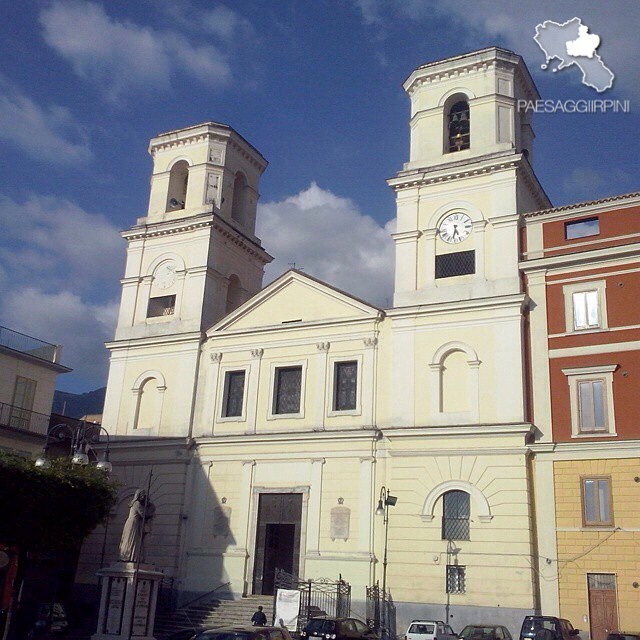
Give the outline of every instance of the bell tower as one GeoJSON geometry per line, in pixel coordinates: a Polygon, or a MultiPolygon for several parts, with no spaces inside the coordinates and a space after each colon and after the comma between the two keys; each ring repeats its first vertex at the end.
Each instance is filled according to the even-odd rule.
{"type": "Polygon", "coordinates": [[[198,355],[203,332],[262,288],[264,265],[272,260],[255,235],[258,182],[268,163],[257,150],[228,125],[210,122],[161,134],[151,140],[149,150],[153,162],[148,213],[122,234],[127,242],[127,256],[118,321],[114,341],[106,345],[112,354],[103,421],[114,433],[148,435],[188,435],[198,355]]]}
{"type": "Polygon", "coordinates": [[[528,114],[517,110],[518,99],[536,100],[538,93],[521,57],[504,49],[493,47],[420,66],[405,81],[404,88],[411,101],[410,140],[410,159],[388,183],[395,192],[397,206],[395,294],[394,307],[514,294],[520,291],[518,271],[518,226],[521,213],[549,206],[549,201],[531,168],[533,133],[528,114]]]}

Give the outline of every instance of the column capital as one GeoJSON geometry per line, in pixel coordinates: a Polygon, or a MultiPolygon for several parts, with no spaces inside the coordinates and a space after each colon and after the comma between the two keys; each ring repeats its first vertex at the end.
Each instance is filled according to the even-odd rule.
{"type": "Polygon", "coordinates": [[[312,464],[324,464],[326,461],[326,459],[324,458],[315,458],[311,459],[311,461],[312,464]]]}
{"type": "Polygon", "coordinates": [[[254,460],[243,460],[242,463],[243,466],[254,466],[256,465],[256,461],[254,460]]]}
{"type": "Polygon", "coordinates": [[[360,462],[360,463],[371,462],[369,463],[374,463],[376,462],[376,458],[373,456],[364,456],[359,458],[360,462]]]}
{"type": "Polygon", "coordinates": [[[258,348],[256,349],[252,349],[251,352],[251,357],[255,359],[261,359],[264,353],[264,349],[262,348],[258,348]]]}
{"type": "Polygon", "coordinates": [[[214,363],[222,361],[223,353],[219,352],[209,353],[210,358],[210,362],[214,363]]]}
{"type": "Polygon", "coordinates": [[[319,352],[326,352],[328,351],[330,347],[330,343],[328,342],[320,342],[316,344],[316,346],[319,352]]]}
{"type": "Polygon", "coordinates": [[[378,338],[376,337],[372,337],[368,338],[365,338],[363,341],[365,349],[366,348],[374,348],[377,346],[378,342],[378,338]]]}

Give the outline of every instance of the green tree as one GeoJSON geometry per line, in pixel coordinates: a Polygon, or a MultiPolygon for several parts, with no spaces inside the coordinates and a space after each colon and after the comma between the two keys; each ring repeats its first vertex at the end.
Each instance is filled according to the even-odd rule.
{"type": "Polygon", "coordinates": [[[0,511],[3,515],[0,519],[0,542],[18,547],[20,551],[53,551],[77,548],[85,537],[100,523],[105,520],[115,500],[116,490],[115,484],[102,471],[91,466],[79,467],[71,465],[68,459],[55,459],[49,469],[35,468],[33,461],[13,455],[0,452],[0,511]]]}

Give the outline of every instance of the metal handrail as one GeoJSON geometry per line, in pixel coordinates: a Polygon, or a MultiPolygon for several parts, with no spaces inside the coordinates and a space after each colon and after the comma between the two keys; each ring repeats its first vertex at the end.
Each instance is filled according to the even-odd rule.
{"type": "Polygon", "coordinates": [[[27,431],[42,435],[46,435],[48,430],[50,419],[50,415],[40,413],[27,409],[21,407],[0,402],[0,425],[11,427],[23,431],[27,431]]]}
{"type": "Polygon", "coordinates": [[[0,326],[0,345],[19,352],[52,362],[56,362],[58,348],[55,344],[49,343],[33,337],[2,326],[0,326]]]}
{"type": "Polygon", "coordinates": [[[227,582],[218,586],[212,590],[206,593],[200,595],[177,608],[176,608],[175,612],[180,611],[186,609],[192,605],[196,602],[209,596],[220,589],[227,586],[231,584],[231,581],[227,581],[227,582]]]}

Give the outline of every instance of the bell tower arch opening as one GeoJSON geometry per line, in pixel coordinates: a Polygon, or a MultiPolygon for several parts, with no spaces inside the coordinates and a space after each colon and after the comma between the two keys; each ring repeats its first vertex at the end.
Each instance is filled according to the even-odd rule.
{"type": "Polygon", "coordinates": [[[189,163],[185,160],[178,160],[171,168],[169,176],[169,182],[166,203],[166,212],[181,210],[185,208],[189,175],[189,163]]]}
{"type": "Polygon", "coordinates": [[[449,97],[445,103],[444,111],[445,119],[445,140],[444,153],[450,153],[470,149],[471,137],[470,108],[468,99],[465,94],[459,93],[449,97]]]}

